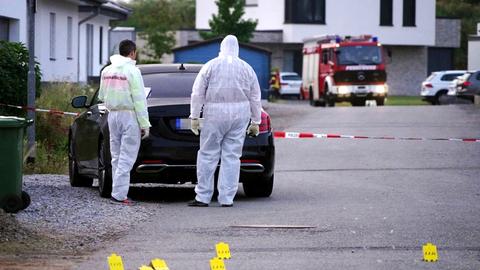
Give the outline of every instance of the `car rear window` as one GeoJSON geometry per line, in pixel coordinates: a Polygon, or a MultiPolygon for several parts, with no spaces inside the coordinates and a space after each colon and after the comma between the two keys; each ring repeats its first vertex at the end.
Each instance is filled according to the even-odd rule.
{"type": "Polygon", "coordinates": [[[435,78],[437,74],[436,73],[432,73],[426,80],[427,81],[431,81],[435,78]]]}
{"type": "Polygon", "coordinates": [[[143,75],[144,83],[145,87],[150,87],[151,91],[150,98],[171,98],[190,97],[194,81],[198,73],[156,73],[154,74],[147,74],[143,75]]]}
{"type": "Polygon", "coordinates": [[[452,81],[458,77],[463,75],[465,73],[454,73],[450,74],[446,74],[441,77],[441,81],[452,81]]]}
{"type": "Polygon", "coordinates": [[[473,73],[466,73],[458,78],[460,79],[458,80],[463,81],[468,81],[472,74],[473,73]]]}
{"type": "Polygon", "coordinates": [[[283,75],[282,78],[282,80],[293,81],[302,80],[300,76],[296,75],[283,75]]]}

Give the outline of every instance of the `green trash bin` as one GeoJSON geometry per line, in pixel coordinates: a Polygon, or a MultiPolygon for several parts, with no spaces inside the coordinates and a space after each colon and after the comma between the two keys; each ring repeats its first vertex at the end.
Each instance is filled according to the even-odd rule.
{"type": "Polygon", "coordinates": [[[3,208],[6,212],[15,213],[28,207],[30,203],[30,198],[28,194],[22,190],[23,168],[23,148],[25,131],[27,126],[34,122],[32,120],[27,120],[23,118],[4,116],[0,116],[0,200],[0,208],[3,208]]]}

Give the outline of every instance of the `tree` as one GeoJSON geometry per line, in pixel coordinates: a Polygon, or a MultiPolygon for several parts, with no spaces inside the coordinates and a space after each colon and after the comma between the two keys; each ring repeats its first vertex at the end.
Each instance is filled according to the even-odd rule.
{"type": "Polygon", "coordinates": [[[174,31],[183,28],[194,28],[195,0],[131,0],[133,1],[122,3],[132,9],[132,13],[126,21],[117,23],[115,26],[131,26],[135,27],[141,37],[147,40],[147,47],[152,54],[145,52],[148,56],[159,60],[163,54],[170,53],[175,44],[175,38],[174,31]]]}
{"type": "Polygon", "coordinates": [[[229,34],[235,35],[240,42],[248,42],[252,37],[258,22],[258,20],[246,20],[241,18],[244,14],[245,0],[216,0],[216,4],[218,8],[218,14],[214,15],[210,21],[209,19],[210,32],[201,32],[200,35],[205,39],[225,36],[229,34]]]}
{"type": "Polygon", "coordinates": [[[468,41],[468,36],[475,34],[476,30],[476,25],[480,18],[480,0],[437,0],[437,16],[452,17],[461,19],[461,47],[455,50],[455,67],[459,69],[466,69],[467,65],[467,57],[468,53],[467,49],[468,41]]]}

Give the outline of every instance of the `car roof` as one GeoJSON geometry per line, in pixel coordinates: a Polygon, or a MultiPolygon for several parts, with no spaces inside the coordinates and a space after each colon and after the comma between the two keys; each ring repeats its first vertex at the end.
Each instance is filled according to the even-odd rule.
{"type": "Polygon", "coordinates": [[[190,64],[177,63],[173,64],[144,64],[136,66],[140,69],[140,70],[143,75],[147,74],[164,73],[198,73],[203,65],[201,64],[190,64]]]}
{"type": "Polygon", "coordinates": [[[447,70],[443,71],[437,71],[433,73],[441,74],[445,74],[458,73],[465,73],[468,71],[464,70],[447,70]]]}

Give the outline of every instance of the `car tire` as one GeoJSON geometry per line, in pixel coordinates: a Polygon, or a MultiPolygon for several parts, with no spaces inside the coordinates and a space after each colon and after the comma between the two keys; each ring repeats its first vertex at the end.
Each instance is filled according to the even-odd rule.
{"type": "Polygon", "coordinates": [[[244,192],[247,197],[268,197],[272,194],[274,181],[274,174],[270,177],[265,179],[261,179],[257,181],[253,181],[243,182],[243,186],[244,192]]]}
{"type": "Polygon", "coordinates": [[[112,170],[111,166],[107,165],[106,164],[106,160],[109,156],[105,149],[104,141],[102,140],[101,139],[99,146],[99,151],[98,178],[98,187],[100,196],[104,198],[108,198],[111,197],[112,187],[113,182],[112,177],[112,170]]]}
{"type": "Polygon", "coordinates": [[[432,105],[442,105],[441,103],[441,99],[447,95],[448,91],[446,90],[441,90],[437,92],[434,99],[432,103],[432,105]]]}
{"type": "Polygon", "coordinates": [[[93,183],[93,178],[80,175],[78,171],[78,167],[72,152],[73,147],[72,146],[72,142],[70,142],[70,146],[69,153],[68,158],[69,156],[69,175],[70,183],[72,187],[91,187],[93,183]]]}

